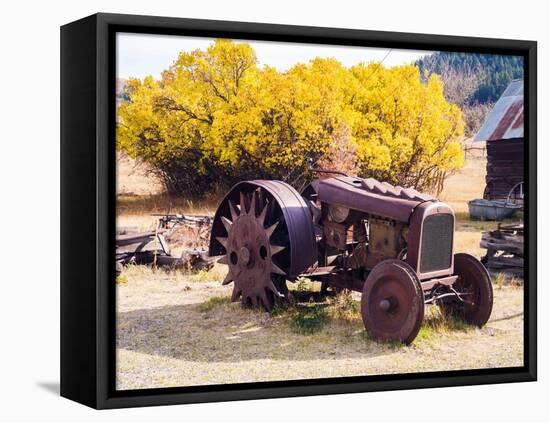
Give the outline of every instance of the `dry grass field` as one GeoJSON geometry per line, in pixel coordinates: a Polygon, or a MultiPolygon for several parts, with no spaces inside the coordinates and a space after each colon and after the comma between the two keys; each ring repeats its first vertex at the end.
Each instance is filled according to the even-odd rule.
{"type": "MultiPolygon", "coordinates": [[[[302,298],[295,306],[270,313],[242,308],[239,303],[230,303],[231,285],[223,287],[224,265],[217,265],[210,271],[196,273],[156,270],[143,266],[130,266],[124,270],[117,283],[117,389],[129,389],[313,378],[519,366],[523,364],[523,290],[520,281],[507,281],[501,277],[495,278],[494,307],[490,322],[482,329],[472,328],[441,315],[435,306],[428,307],[426,320],[418,337],[411,346],[380,344],[368,339],[358,309],[359,294],[343,295],[315,301],[302,298]]],[[[199,203],[170,199],[163,195],[158,183],[149,183],[151,179],[144,170],[127,159],[119,169],[119,202],[116,222],[120,226],[137,226],[141,231],[154,228],[157,218],[150,213],[176,212],[208,214],[215,210],[215,201],[199,203]]],[[[496,223],[470,221],[467,215],[467,200],[482,197],[485,172],[485,157],[480,153],[468,156],[464,169],[449,179],[440,198],[450,204],[458,214],[454,249],[481,257],[485,251],[479,248],[481,231],[494,227],[496,223]]],[[[292,284],[296,295],[301,296],[302,284],[292,284]]],[[[305,284],[309,290],[318,288],[317,284],[305,284]]]]}
{"type": "Polygon", "coordinates": [[[163,189],[162,184],[150,175],[146,166],[128,157],[123,153],[117,153],[117,194],[120,196],[129,197],[148,196],[162,193],[163,189]]]}
{"type": "Polygon", "coordinates": [[[321,303],[307,303],[271,314],[253,309],[244,309],[237,303],[230,303],[231,287],[220,285],[220,269],[193,276],[171,272],[155,271],[137,266],[126,270],[127,283],[118,284],[117,342],[118,348],[117,389],[129,389],[332,377],[519,366],[523,365],[523,289],[512,285],[496,285],[495,290],[495,305],[490,322],[482,329],[467,327],[459,323],[446,321],[435,307],[428,309],[428,316],[418,337],[411,346],[380,344],[367,338],[358,309],[359,295],[354,293],[350,298],[330,298],[321,303]],[[324,320],[313,334],[304,334],[296,324],[300,315],[307,315],[307,307],[322,307],[324,320]]]}
{"type": "MultiPolygon", "coordinates": [[[[475,145],[477,149],[468,151],[466,155],[465,165],[459,172],[449,177],[445,182],[445,186],[443,192],[439,195],[439,199],[449,204],[456,213],[468,213],[467,201],[477,198],[482,198],[485,186],[486,166],[486,155],[484,149],[484,143],[480,143],[480,146],[475,145]]],[[[472,147],[471,143],[468,147],[472,147]]]]}

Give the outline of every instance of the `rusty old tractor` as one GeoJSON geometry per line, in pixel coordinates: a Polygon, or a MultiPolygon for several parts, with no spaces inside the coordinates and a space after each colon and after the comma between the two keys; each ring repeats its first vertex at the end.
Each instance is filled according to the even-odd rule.
{"type": "Polygon", "coordinates": [[[462,253],[453,254],[454,214],[450,207],[429,195],[372,179],[336,175],[322,179],[316,179],[300,193],[284,182],[269,180],[246,181],[236,184],[221,202],[215,214],[209,248],[210,256],[221,256],[219,261],[228,265],[228,272],[223,284],[234,283],[232,301],[241,301],[244,305],[261,306],[270,311],[276,301],[290,298],[287,281],[295,281],[301,276],[321,282],[322,291],[348,289],[361,292],[361,313],[368,335],[380,341],[412,342],[419,332],[424,316],[425,305],[432,304],[441,307],[445,313],[459,314],[468,324],[483,326],[491,315],[493,299],[491,281],[486,269],[475,257],[462,253]]]}

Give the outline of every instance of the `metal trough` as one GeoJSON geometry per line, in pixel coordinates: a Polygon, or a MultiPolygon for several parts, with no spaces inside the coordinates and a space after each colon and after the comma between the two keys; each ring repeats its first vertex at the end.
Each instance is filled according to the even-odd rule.
{"type": "Polygon", "coordinates": [[[514,203],[501,200],[494,200],[476,199],[468,202],[470,218],[481,220],[501,220],[513,217],[520,208],[522,207],[514,203]]]}

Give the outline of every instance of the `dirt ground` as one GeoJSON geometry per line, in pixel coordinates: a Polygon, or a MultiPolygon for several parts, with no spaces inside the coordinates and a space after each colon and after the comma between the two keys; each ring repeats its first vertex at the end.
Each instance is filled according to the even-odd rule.
{"type": "MultiPolygon", "coordinates": [[[[157,270],[142,266],[132,266],[125,269],[117,286],[117,389],[130,389],[328,377],[520,366],[523,362],[523,291],[521,284],[505,282],[503,278],[495,278],[494,307],[490,322],[482,329],[454,325],[446,321],[436,307],[428,307],[427,316],[419,335],[411,346],[377,344],[367,337],[357,307],[359,295],[353,294],[345,309],[330,299],[320,304],[328,310],[328,320],[322,329],[306,336],[292,329],[293,309],[274,314],[242,308],[239,303],[229,303],[232,285],[223,287],[220,282],[225,275],[224,266],[218,264],[212,271],[195,274],[157,270]]],[[[146,170],[123,157],[119,170],[117,226],[136,226],[141,230],[153,229],[158,219],[150,214],[169,211],[177,213],[212,214],[216,206],[216,200],[195,203],[180,199],[169,199],[163,195],[160,183],[152,181],[146,170]]],[[[455,250],[482,256],[485,251],[479,248],[481,231],[496,227],[496,223],[470,221],[467,214],[467,200],[482,197],[486,162],[481,150],[468,154],[465,166],[459,173],[450,177],[440,198],[450,204],[456,212],[455,250]]]]}
{"type": "MultiPolygon", "coordinates": [[[[467,327],[452,328],[432,324],[441,318],[436,306],[428,310],[427,323],[411,346],[379,344],[367,338],[358,310],[333,316],[320,331],[310,335],[295,333],[289,323],[291,310],[274,316],[254,309],[243,309],[239,303],[229,303],[231,286],[223,287],[216,279],[223,273],[220,269],[194,276],[152,270],[138,266],[126,270],[127,283],[118,285],[117,343],[118,349],[117,389],[130,389],[329,377],[521,366],[523,362],[523,289],[507,285],[495,286],[495,301],[491,321],[482,329],[467,327]]],[[[354,295],[352,301],[358,303],[360,295],[354,295]]]]}

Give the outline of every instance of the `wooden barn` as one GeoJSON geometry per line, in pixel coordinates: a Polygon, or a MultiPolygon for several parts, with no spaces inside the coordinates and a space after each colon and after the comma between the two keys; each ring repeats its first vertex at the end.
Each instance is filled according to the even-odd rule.
{"type": "Polygon", "coordinates": [[[486,186],[483,197],[488,200],[506,200],[512,191],[511,197],[520,203],[523,198],[524,162],[524,80],[515,80],[511,82],[488,115],[483,125],[475,137],[474,142],[486,142],[487,160],[486,186]]]}

